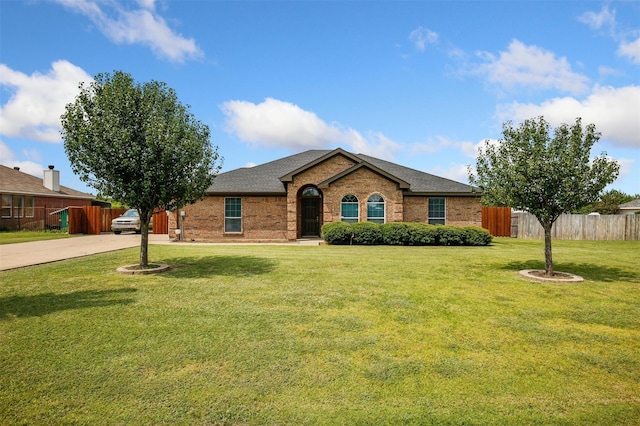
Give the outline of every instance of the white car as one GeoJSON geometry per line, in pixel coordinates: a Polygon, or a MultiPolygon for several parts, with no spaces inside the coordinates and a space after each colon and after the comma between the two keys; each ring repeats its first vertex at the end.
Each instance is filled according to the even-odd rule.
{"type": "MultiPolygon", "coordinates": [[[[124,213],[120,216],[112,220],[111,229],[115,234],[119,234],[124,231],[134,231],[137,233],[141,233],[141,223],[138,211],[135,209],[129,209],[124,213]]],[[[151,230],[152,226],[152,220],[149,225],[151,230]]]]}

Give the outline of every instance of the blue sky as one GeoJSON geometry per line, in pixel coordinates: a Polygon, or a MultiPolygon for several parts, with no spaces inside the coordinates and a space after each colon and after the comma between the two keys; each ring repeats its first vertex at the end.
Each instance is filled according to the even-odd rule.
{"type": "Polygon", "coordinates": [[[223,171],[262,163],[309,149],[341,148],[374,156],[466,183],[468,164],[474,165],[479,142],[501,138],[502,123],[543,115],[552,125],[574,122],[577,117],[594,124],[603,135],[591,154],[606,152],[622,164],[621,176],[609,187],[633,194],[640,193],[640,1],[181,1],[56,0],[4,1],[0,2],[0,163],[40,176],[49,163],[61,171],[61,184],[92,193],[96,193],[73,175],[60,138],[60,115],[77,94],[79,81],[90,81],[95,74],[123,70],[139,81],[160,80],[176,90],[181,103],[190,105],[195,117],[210,127],[212,143],[224,158],[223,171]]]}

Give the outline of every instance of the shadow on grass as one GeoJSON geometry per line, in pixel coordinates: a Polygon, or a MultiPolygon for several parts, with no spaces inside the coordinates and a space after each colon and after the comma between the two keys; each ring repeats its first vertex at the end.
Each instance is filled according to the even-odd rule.
{"type": "Polygon", "coordinates": [[[29,317],[42,316],[55,312],[67,310],[110,306],[117,305],[125,305],[135,302],[135,299],[128,297],[122,297],[137,291],[129,287],[111,290],[91,290],[57,294],[55,293],[45,293],[43,294],[0,297],[0,320],[7,320],[13,316],[18,317],[29,317]]]}
{"type": "Polygon", "coordinates": [[[277,264],[274,260],[251,256],[209,256],[197,258],[191,257],[171,258],[162,260],[172,267],[169,272],[162,275],[178,278],[198,278],[214,276],[216,275],[241,277],[264,274],[272,271],[277,264]]]}
{"type": "MultiPolygon", "coordinates": [[[[571,273],[582,277],[588,280],[607,282],[614,282],[623,281],[636,283],[640,283],[640,274],[634,271],[625,270],[620,268],[610,267],[599,265],[583,263],[558,263],[554,262],[554,271],[571,273]]],[[[528,269],[532,269],[545,270],[545,261],[533,260],[517,262],[510,262],[500,269],[517,271],[528,269]]]]}

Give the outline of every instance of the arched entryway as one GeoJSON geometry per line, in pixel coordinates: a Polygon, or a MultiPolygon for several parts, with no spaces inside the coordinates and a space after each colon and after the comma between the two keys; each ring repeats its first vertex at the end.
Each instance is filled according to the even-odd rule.
{"type": "Polygon", "coordinates": [[[306,186],[301,189],[299,193],[299,216],[298,236],[304,238],[319,237],[322,220],[322,195],[318,188],[314,186],[306,186]]]}

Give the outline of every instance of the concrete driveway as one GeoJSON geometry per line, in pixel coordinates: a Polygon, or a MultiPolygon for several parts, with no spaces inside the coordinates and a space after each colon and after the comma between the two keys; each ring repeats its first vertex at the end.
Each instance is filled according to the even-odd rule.
{"type": "MultiPolygon", "coordinates": [[[[0,245],[0,270],[6,270],[67,259],[140,246],[140,235],[131,233],[118,235],[107,233],[99,235],[84,235],[61,239],[0,245]]],[[[149,238],[149,244],[171,243],[167,235],[159,235],[151,234],[149,238]]]]}

